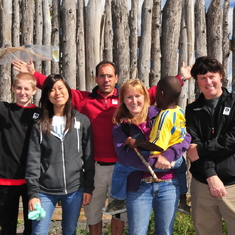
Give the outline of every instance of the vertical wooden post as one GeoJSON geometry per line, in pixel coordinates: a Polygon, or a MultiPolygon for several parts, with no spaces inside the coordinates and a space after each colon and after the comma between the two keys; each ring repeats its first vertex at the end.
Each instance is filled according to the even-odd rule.
{"type": "Polygon", "coordinates": [[[103,39],[104,43],[103,56],[103,60],[113,61],[113,31],[112,26],[113,28],[112,21],[112,13],[111,0],[106,0],[105,2],[104,25],[104,35],[103,39]]]}
{"type": "Polygon", "coordinates": [[[151,44],[151,40],[152,20],[152,16],[153,0],[144,0],[142,7],[141,28],[141,36],[139,52],[139,61],[138,78],[144,83],[147,88],[149,88],[149,84],[150,66],[150,60],[151,44]]]}
{"type": "Polygon", "coordinates": [[[151,59],[150,78],[150,87],[154,85],[156,85],[160,78],[161,74],[161,48],[160,44],[161,24],[161,0],[153,0],[153,4],[152,21],[152,36],[151,55],[151,59]]]}
{"type": "Polygon", "coordinates": [[[129,16],[130,37],[130,78],[137,78],[138,70],[138,58],[137,54],[138,50],[138,11],[139,1],[133,0],[131,2],[131,8],[129,16]]]}
{"type": "MultiPolygon", "coordinates": [[[[194,24],[195,26],[194,17],[194,0],[186,0],[186,14],[187,18],[186,22],[187,28],[187,41],[188,47],[187,45],[188,53],[188,63],[186,64],[190,65],[194,63],[194,48],[195,40],[194,42],[195,34],[195,29],[194,24]]],[[[188,102],[190,103],[194,101],[195,99],[195,81],[194,79],[190,79],[188,82],[188,102]]]]}
{"type": "Polygon", "coordinates": [[[61,23],[62,29],[62,38],[63,42],[62,55],[62,67],[63,71],[62,72],[65,77],[67,80],[71,88],[75,89],[76,87],[76,43],[75,39],[76,35],[76,2],[74,1],[67,0],[63,0],[62,5],[62,19],[61,23]]]}
{"type": "Polygon", "coordinates": [[[130,66],[129,45],[129,33],[128,20],[127,1],[125,0],[114,0],[114,5],[113,9],[114,9],[113,15],[115,18],[115,26],[114,24],[116,34],[114,35],[116,44],[115,47],[117,53],[116,56],[117,65],[119,73],[119,82],[117,83],[121,84],[128,80],[130,75],[129,72],[130,66]]]}
{"type": "MultiPolygon", "coordinates": [[[[12,11],[12,2],[7,0],[2,0],[0,3],[0,20],[1,24],[0,37],[0,48],[5,47],[11,47],[12,38],[11,35],[12,19],[11,15],[12,11]]],[[[12,101],[11,90],[11,76],[10,78],[11,70],[11,65],[9,64],[3,64],[5,65],[0,65],[0,100],[11,102],[12,101]]]]}
{"type": "MultiPolygon", "coordinates": [[[[51,41],[52,45],[61,47],[60,42],[60,16],[61,18],[60,12],[61,14],[60,7],[60,0],[52,0],[52,26],[51,37],[51,41]]],[[[51,72],[55,74],[57,74],[61,72],[60,66],[61,58],[60,54],[61,50],[61,48],[59,48],[59,61],[58,63],[53,62],[51,66],[51,72]]]]}
{"type": "Polygon", "coordinates": [[[77,50],[77,89],[84,90],[86,90],[86,76],[85,67],[86,63],[85,58],[85,45],[84,18],[84,11],[85,7],[84,4],[84,0],[78,0],[77,3],[77,34],[76,38],[77,50]]]}
{"type": "Polygon", "coordinates": [[[221,4],[220,0],[212,0],[206,15],[207,19],[207,41],[208,55],[215,58],[221,62],[222,64],[222,11],[221,4]]]}
{"type": "MultiPolygon", "coordinates": [[[[185,5],[187,0],[183,0],[182,3],[182,8],[181,27],[180,32],[179,51],[179,69],[183,60],[187,65],[188,61],[188,52],[187,35],[186,16],[186,9],[185,5]]],[[[188,90],[188,82],[187,80],[182,88],[182,89],[179,101],[179,103],[178,103],[181,108],[185,110],[186,104],[187,106],[187,102],[188,94],[187,96],[188,90]]]]}
{"type": "Polygon", "coordinates": [[[222,63],[224,67],[225,75],[222,82],[223,86],[227,88],[227,90],[229,85],[228,74],[228,61],[230,53],[229,44],[229,37],[228,20],[228,14],[230,5],[230,1],[228,0],[224,0],[223,16],[222,31],[222,63]]]}
{"type": "MultiPolygon", "coordinates": [[[[36,0],[35,5],[35,31],[34,44],[38,45],[42,45],[43,25],[43,15],[42,4],[42,0],[36,0]]],[[[38,105],[41,95],[41,90],[38,89],[35,95],[34,96],[34,104],[37,105],[38,105]]],[[[35,70],[42,72],[42,62],[40,61],[36,61],[34,62],[35,70]]]]}
{"type": "Polygon", "coordinates": [[[179,43],[180,27],[181,17],[182,5],[181,1],[175,1],[167,0],[163,9],[162,18],[162,32],[161,45],[162,57],[161,70],[162,76],[171,75],[175,75],[178,71],[177,60],[178,62],[178,49],[179,43]]]}

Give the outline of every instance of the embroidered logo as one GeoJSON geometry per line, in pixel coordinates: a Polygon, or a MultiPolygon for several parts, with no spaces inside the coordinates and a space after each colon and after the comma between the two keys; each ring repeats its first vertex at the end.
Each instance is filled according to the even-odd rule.
{"type": "Polygon", "coordinates": [[[33,115],[33,119],[37,119],[39,117],[39,113],[34,113],[33,115]]]}
{"type": "Polygon", "coordinates": [[[230,113],[231,108],[227,107],[225,107],[223,111],[223,115],[229,115],[230,113]]]}

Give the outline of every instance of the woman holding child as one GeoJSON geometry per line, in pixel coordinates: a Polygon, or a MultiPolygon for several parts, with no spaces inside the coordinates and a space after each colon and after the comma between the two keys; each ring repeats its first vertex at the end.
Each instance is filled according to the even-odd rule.
{"type": "MultiPolygon", "coordinates": [[[[147,233],[151,210],[153,209],[155,221],[155,234],[162,235],[171,235],[173,231],[174,220],[176,212],[180,192],[178,179],[176,178],[175,171],[170,169],[171,167],[170,163],[177,158],[181,156],[184,151],[188,148],[191,138],[187,134],[185,139],[182,143],[173,145],[173,146],[157,156],[158,160],[151,158],[147,158],[150,164],[160,169],[168,169],[168,171],[156,173],[161,182],[154,182],[152,176],[147,172],[136,171],[130,174],[127,185],[127,195],[126,202],[128,218],[129,235],[135,234],[142,235],[147,233]]],[[[113,131],[114,143],[119,162],[124,165],[134,166],[139,168],[144,167],[142,162],[133,149],[131,149],[124,145],[126,139],[130,136],[134,139],[148,141],[150,132],[153,122],[160,110],[155,107],[149,107],[149,96],[148,92],[140,80],[136,79],[134,80],[130,79],[122,87],[120,93],[120,100],[118,108],[115,113],[113,120],[115,124],[113,131]],[[130,135],[128,137],[123,128],[121,123],[130,122],[129,131],[130,135]]]]}

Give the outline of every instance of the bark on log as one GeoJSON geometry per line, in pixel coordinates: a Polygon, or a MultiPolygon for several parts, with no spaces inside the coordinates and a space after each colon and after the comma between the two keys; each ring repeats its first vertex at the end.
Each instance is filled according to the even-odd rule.
{"type": "Polygon", "coordinates": [[[71,88],[76,89],[76,37],[75,39],[76,35],[75,36],[76,30],[76,2],[74,1],[67,0],[63,0],[62,5],[62,19],[61,21],[63,42],[62,57],[62,64],[63,74],[67,80],[71,88]]]}
{"type": "Polygon", "coordinates": [[[229,33],[228,20],[228,16],[230,4],[230,1],[228,0],[224,0],[223,17],[223,21],[222,25],[223,29],[222,38],[222,63],[224,67],[225,75],[222,82],[223,86],[227,88],[227,89],[229,88],[228,71],[228,62],[230,53],[229,44],[229,33]]]}
{"type": "Polygon", "coordinates": [[[161,73],[161,48],[160,44],[161,24],[161,0],[153,0],[152,22],[152,36],[151,55],[151,60],[150,79],[150,87],[151,87],[157,84],[157,83],[160,79],[161,73]]]}
{"type": "Polygon", "coordinates": [[[22,17],[21,26],[22,30],[21,45],[29,44],[33,44],[33,33],[34,15],[34,1],[30,0],[22,0],[22,17]]]}
{"type": "Polygon", "coordinates": [[[113,61],[113,31],[112,26],[113,28],[112,21],[112,11],[111,0],[107,0],[105,1],[104,24],[104,39],[103,37],[104,43],[103,56],[103,60],[113,61]]]}
{"type": "MultiPolygon", "coordinates": [[[[12,17],[11,15],[12,11],[12,4],[10,1],[6,0],[2,0],[0,3],[0,20],[1,24],[0,37],[0,48],[11,47],[11,43],[12,39],[11,37],[12,17]]],[[[5,65],[0,65],[0,100],[5,101],[12,102],[11,89],[11,78],[10,74],[11,70],[11,65],[9,64],[3,64],[5,65]]]]}
{"type": "Polygon", "coordinates": [[[162,30],[161,47],[162,55],[161,72],[161,76],[174,75],[177,73],[178,67],[177,69],[178,53],[179,42],[180,26],[181,18],[182,2],[181,1],[177,1],[167,0],[167,1],[163,9],[162,20],[162,30]]]}
{"type": "MultiPolygon", "coordinates": [[[[235,27],[233,27],[233,31],[232,33],[233,37],[231,38],[233,38],[232,43],[232,90],[235,91],[235,27]]],[[[233,25],[235,25],[235,6],[233,9],[233,25]]]]}
{"type": "MultiPolygon", "coordinates": [[[[43,15],[42,4],[42,0],[37,0],[35,3],[35,29],[34,44],[38,45],[42,45],[43,25],[43,15]]],[[[38,89],[35,95],[34,96],[34,104],[37,105],[39,104],[39,102],[41,95],[41,90],[38,89]]],[[[34,64],[36,70],[40,72],[42,72],[42,62],[40,61],[35,61],[34,64]]]]}
{"type": "Polygon", "coordinates": [[[115,48],[117,52],[116,57],[117,55],[116,61],[117,59],[117,66],[119,73],[119,79],[118,84],[122,84],[127,80],[128,80],[130,75],[129,72],[130,66],[129,45],[129,37],[128,18],[127,1],[125,0],[114,0],[114,6],[113,8],[114,10],[113,14],[115,18],[115,26],[114,24],[116,35],[113,36],[116,38],[116,48],[115,48]]]}
{"type": "MultiPolygon", "coordinates": [[[[195,5],[195,33],[196,37],[195,40],[195,54],[196,58],[197,58],[208,55],[207,54],[207,36],[206,17],[206,11],[205,4],[204,0],[196,0],[195,5]]],[[[199,96],[200,92],[196,82],[195,83],[195,98],[197,98],[199,96]]]]}
{"type": "MultiPolygon", "coordinates": [[[[12,45],[13,47],[17,47],[20,46],[20,7],[19,0],[13,0],[12,3],[12,36],[12,45]]],[[[11,73],[13,78],[17,73],[18,75],[18,71],[12,69],[11,73]]]]}
{"type": "Polygon", "coordinates": [[[212,0],[211,4],[210,5],[206,16],[207,22],[207,39],[208,51],[208,55],[215,58],[222,63],[222,11],[221,4],[220,0],[212,0]]]}
{"type": "Polygon", "coordinates": [[[133,79],[137,78],[138,70],[138,58],[137,54],[138,50],[138,11],[139,1],[133,0],[131,2],[131,8],[129,16],[130,37],[130,78],[134,78],[133,79]]]}
{"type": "Polygon", "coordinates": [[[101,23],[103,12],[103,5],[97,0],[89,0],[88,3],[86,10],[86,41],[85,39],[86,45],[86,87],[88,91],[91,91],[95,85],[95,68],[97,64],[101,61],[101,31],[102,31],[101,27],[101,23]]]}
{"type": "MultiPolygon", "coordinates": [[[[182,8],[181,27],[180,32],[179,51],[179,68],[180,70],[181,62],[184,61],[187,65],[188,57],[188,51],[187,36],[186,17],[186,11],[185,4],[186,0],[183,0],[182,3],[182,8]]],[[[187,80],[182,88],[182,89],[178,104],[184,111],[187,104],[187,98],[188,86],[188,82],[187,80]]]]}
{"type": "Polygon", "coordinates": [[[85,42],[84,23],[84,17],[85,11],[84,0],[78,0],[77,3],[78,8],[77,13],[77,34],[76,38],[77,52],[77,86],[76,88],[80,90],[86,90],[86,77],[85,64],[86,66],[85,59],[85,42]]]}
{"type": "Polygon", "coordinates": [[[141,36],[139,54],[139,61],[138,78],[144,83],[147,88],[149,88],[150,64],[151,43],[151,39],[152,21],[152,15],[153,1],[151,0],[144,0],[142,7],[141,28],[141,36]]]}
{"type": "MultiPolygon", "coordinates": [[[[51,41],[52,45],[61,47],[60,46],[60,12],[60,0],[52,0],[52,24],[51,41]]],[[[60,69],[61,55],[60,57],[61,48],[59,48],[59,61],[58,63],[54,62],[51,65],[51,72],[55,74],[59,74],[61,72],[60,69]]]]}
{"type": "MultiPolygon", "coordinates": [[[[49,6],[48,0],[44,0],[43,3],[43,45],[51,45],[51,20],[49,6]]],[[[51,61],[43,61],[43,72],[46,76],[47,75],[51,74],[51,61]]]]}
{"type": "MultiPolygon", "coordinates": [[[[194,25],[195,27],[194,20],[194,0],[187,0],[186,3],[186,14],[187,18],[186,20],[187,30],[187,34],[188,48],[187,46],[188,52],[188,65],[190,65],[194,63],[194,43],[195,33],[194,25]]],[[[188,82],[188,102],[190,103],[194,101],[195,99],[195,81],[194,79],[190,79],[188,82]]]]}

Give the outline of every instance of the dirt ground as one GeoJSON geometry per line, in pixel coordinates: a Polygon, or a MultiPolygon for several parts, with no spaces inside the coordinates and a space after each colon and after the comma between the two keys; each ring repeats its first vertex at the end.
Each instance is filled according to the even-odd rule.
{"type": "MultiPolygon", "coordinates": [[[[52,220],[54,221],[51,221],[50,229],[49,231],[49,235],[62,235],[61,226],[61,221],[57,220],[52,220]]],[[[83,230],[88,232],[87,223],[86,225],[86,220],[80,220],[78,221],[77,232],[78,235],[80,230],[80,233],[84,234],[83,230]]],[[[103,220],[103,234],[108,234],[108,227],[110,223],[110,220],[103,220]]],[[[17,229],[17,235],[23,235],[23,228],[24,230],[23,222],[20,222],[17,229]]],[[[1,231],[0,233],[1,235],[1,231]]]]}
{"type": "MultiPolygon", "coordinates": [[[[61,221],[51,221],[51,223],[49,233],[51,235],[62,235],[61,226],[61,221]]],[[[78,221],[78,230],[86,230],[86,222],[85,220],[82,220],[78,221]]],[[[23,235],[24,225],[23,227],[23,222],[19,223],[17,230],[17,235],[23,235]]]]}

